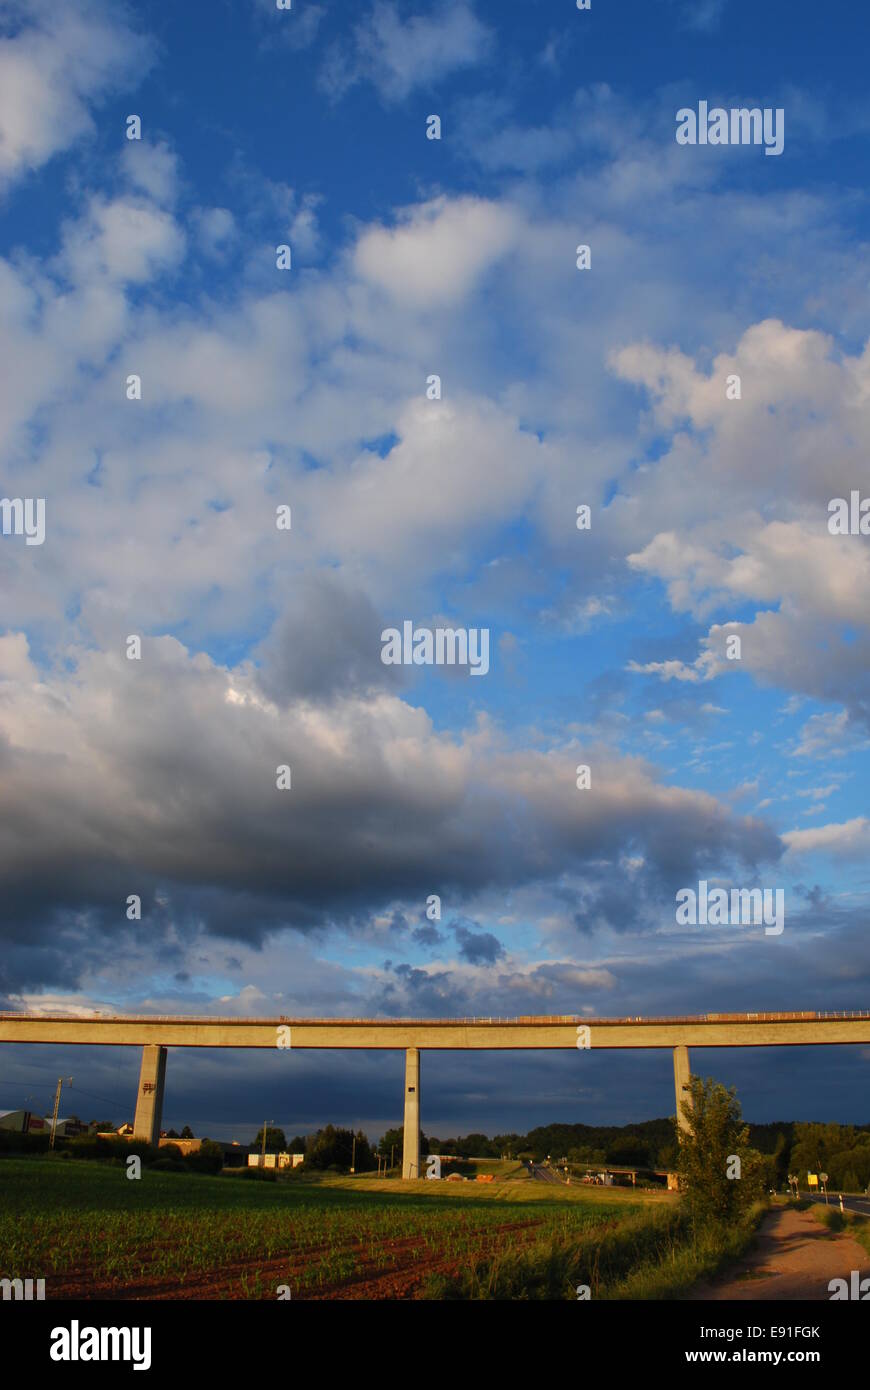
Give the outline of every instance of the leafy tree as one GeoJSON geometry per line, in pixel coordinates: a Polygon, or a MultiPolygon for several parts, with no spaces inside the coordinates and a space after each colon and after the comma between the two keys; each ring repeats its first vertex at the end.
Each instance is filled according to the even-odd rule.
{"type": "Polygon", "coordinates": [[[296,1135],[290,1142],[286,1151],[297,1154],[301,1153],[305,1154],[307,1140],[305,1136],[296,1135]]]}
{"type": "Polygon", "coordinates": [[[648,1145],[631,1136],[612,1141],[608,1148],[607,1161],[615,1165],[646,1167],[654,1166],[648,1145]]]}
{"type": "Polygon", "coordinates": [[[191,1139],[196,1138],[191,1128],[187,1125],[185,1125],[181,1133],[180,1137],[183,1139],[191,1139]]]}
{"type": "MultiPolygon", "coordinates": [[[[401,1163],[404,1145],[404,1130],[402,1126],[386,1130],[377,1146],[377,1152],[389,1159],[392,1150],[396,1163],[401,1163]]],[[[421,1155],[444,1152],[456,1152],[447,1149],[437,1140],[430,1140],[421,1129],[420,1134],[420,1149],[421,1155]],[[433,1148],[433,1144],[439,1146],[433,1148]]]]}
{"type": "Polygon", "coordinates": [[[385,1131],[378,1144],[377,1149],[379,1153],[389,1159],[392,1151],[401,1162],[404,1139],[404,1133],[402,1128],[396,1127],[385,1131]]]}
{"type": "MultiPolygon", "coordinates": [[[[283,1129],[276,1127],[269,1126],[266,1131],[266,1152],[273,1152],[287,1151],[286,1146],[286,1140],[283,1129]]],[[[252,1151],[262,1152],[263,1146],[264,1127],[261,1127],[251,1145],[252,1151]]]]}
{"type": "Polygon", "coordinates": [[[829,1187],[846,1187],[846,1176],[857,1179],[857,1187],[864,1188],[870,1180],[870,1136],[865,1129],[835,1124],[799,1123],[795,1125],[795,1138],[791,1156],[792,1170],[800,1174],[802,1181],[806,1183],[806,1173],[824,1171],[829,1173],[829,1187]]]}
{"type": "Polygon", "coordinates": [[[692,1076],[689,1085],[691,1100],[681,1102],[689,1131],[680,1135],[678,1165],[682,1190],[695,1226],[727,1226],[736,1222],[765,1191],[766,1168],[765,1159],[749,1146],[749,1127],[743,1123],[735,1088],[728,1090],[711,1078],[703,1079],[692,1076]],[[735,1157],[740,1159],[740,1177],[729,1177],[735,1157]]]}
{"type": "Polygon", "coordinates": [[[352,1162],[357,1172],[371,1170],[377,1166],[367,1137],[359,1130],[355,1134],[350,1130],[328,1125],[308,1138],[305,1161],[307,1167],[319,1170],[335,1169],[348,1171],[352,1162]]]}

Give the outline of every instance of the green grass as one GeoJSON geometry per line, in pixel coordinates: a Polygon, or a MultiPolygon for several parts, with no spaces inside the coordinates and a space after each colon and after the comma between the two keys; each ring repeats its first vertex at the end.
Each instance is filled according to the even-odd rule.
{"type": "Polygon", "coordinates": [[[845,1232],[856,1240],[870,1253],[870,1219],[861,1214],[849,1211],[841,1213],[838,1205],[823,1206],[813,1203],[813,1216],[833,1234],[845,1232]]]}
{"type": "Polygon", "coordinates": [[[235,1268],[233,1297],[274,1297],[276,1261],[291,1271],[294,1290],[316,1290],[358,1277],[364,1268],[391,1271],[408,1256],[399,1243],[411,1242],[423,1263],[471,1258],[497,1243],[507,1247],[529,1237],[566,1242],[592,1226],[618,1223],[642,1208],[605,1192],[499,1179],[491,1184],[416,1182],[328,1176],[264,1183],[243,1181],[239,1177],[144,1171],[140,1180],[129,1180],[122,1164],[40,1158],[3,1159],[0,1163],[0,1271],[6,1277],[37,1277],[86,1280],[87,1288],[118,1289],[127,1286],[178,1285],[235,1268]],[[268,1278],[260,1279],[258,1267],[271,1262],[268,1278]]]}
{"type": "Polygon", "coordinates": [[[678,1298],[699,1280],[721,1271],[730,1261],[740,1256],[753,1238],[766,1206],[760,1202],[739,1227],[694,1234],[687,1213],[672,1205],[633,1212],[622,1220],[616,1219],[613,1208],[583,1230],[553,1234],[521,1250],[500,1252],[480,1258],[472,1257],[457,1276],[432,1275],[426,1294],[432,1299],[476,1300],[576,1300],[581,1285],[592,1299],[626,1300],[678,1298]]]}
{"type": "Polygon", "coordinates": [[[847,1221],[848,1232],[870,1255],[870,1219],[852,1212],[847,1221]]]}

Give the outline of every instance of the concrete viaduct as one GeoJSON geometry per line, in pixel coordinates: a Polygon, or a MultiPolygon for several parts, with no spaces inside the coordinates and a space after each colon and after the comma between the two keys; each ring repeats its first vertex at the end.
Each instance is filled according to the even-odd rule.
{"type": "Polygon", "coordinates": [[[681,1128],[687,1127],[681,1108],[690,1081],[689,1048],[870,1044],[870,1012],[708,1014],[695,1017],[594,1019],[575,1016],[451,1019],[265,1019],[146,1016],[142,1017],[37,1015],[0,1013],[0,1042],[69,1045],[141,1046],[142,1060],[134,1123],[134,1136],[155,1144],[159,1138],[168,1047],[405,1050],[405,1081],[403,1178],[420,1177],[420,1055],[422,1050],[672,1049],[677,1115],[681,1128]]]}

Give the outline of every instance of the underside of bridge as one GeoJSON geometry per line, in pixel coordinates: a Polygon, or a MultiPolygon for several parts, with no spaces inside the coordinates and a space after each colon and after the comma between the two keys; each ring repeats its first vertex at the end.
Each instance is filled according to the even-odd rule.
{"type": "Polygon", "coordinates": [[[694,1017],[593,1019],[576,1016],[532,1016],[510,1019],[227,1019],[146,1016],[138,1018],[101,1015],[93,1017],[0,1013],[0,1042],[76,1045],[140,1046],[142,1060],[134,1126],[135,1137],[155,1144],[159,1140],[168,1047],[404,1050],[405,1058],[403,1179],[412,1180],[422,1176],[420,1164],[420,1078],[422,1050],[670,1049],[673,1055],[676,1113],[680,1134],[690,1127],[685,1105],[690,1101],[690,1048],[870,1044],[870,1011],[832,1012],[709,1014],[694,1017]]]}
{"type": "MultiPolygon", "coordinates": [[[[167,1048],[149,1044],[144,1047],[134,1123],[134,1137],[157,1145],[160,1134],[167,1048]]],[[[405,1073],[403,1153],[402,1176],[406,1181],[422,1178],[420,1144],[421,1113],[420,1078],[420,1049],[410,1047],[406,1050],[405,1073]]],[[[686,1132],[690,1122],[684,1111],[684,1103],[690,1104],[689,1086],[690,1072],[688,1048],[682,1046],[673,1048],[676,1112],[680,1133],[686,1132]]]]}

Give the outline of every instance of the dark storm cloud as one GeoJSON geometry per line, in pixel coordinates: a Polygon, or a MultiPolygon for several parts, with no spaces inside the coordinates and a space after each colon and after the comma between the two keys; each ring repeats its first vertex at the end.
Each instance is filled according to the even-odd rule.
{"type": "Polygon", "coordinates": [[[472,964],[492,964],[506,954],[504,947],[491,932],[473,932],[462,926],[458,926],[455,933],[459,948],[460,957],[472,964]]]}
{"type": "Polygon", "coordinates": [[[350,589],[330,573],[300,576],[284,612],[260,650],[260,681],[267,696],[281,703],[294,698],[323,700],[344,693],[386,688],[396,689],[401,679],[401,669],[381,662],[383,622],[365,594],[350,589]]]}
{"type": "MultiPolygon", "coordinates": [[[[47,956],[48,983],[68,984],[127,930],[146,937],[162,959],[197,932],[255,943],[284,928],[305,931],[405,903],[423,908],[429,893],[447,894],[458,905],[483,889],[552,883],[580,868],[602,901],[624,882],[623,855],[637,855],[642,865],[633,882],[634,900],[692,881],[712,863],[776,860],[783,846],[764,821],[735,815],[708,795],[663,784],[647,764],[601,751],[595,758],[595,791],[577,792],[574,781],[575,750],[515,748],[479,731],[462,736],[439,733],[425,713],[386,693],[336,698],[326,707],[305,702],[278,706],[266,700],[250,667],[228,672],[202,656],[191,657],[174,638],[146,640],[141,662],[95,653],[81,654],[77,670],[47,686],[17,687],[6,708],[17,732],[0,788],[0,870],[3,876],[6,989],[33,983],[25,962],[38,942],[63,955],[47,956]],[[142,923],[127,922],[125,904],[132,893],[142,896],[142,923]],[[291,767],[291,789],[276,789],[277,767],[291,767]]],[[[619,913],[630,919],[632,895],[619,913]]]]}

